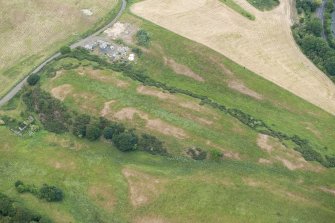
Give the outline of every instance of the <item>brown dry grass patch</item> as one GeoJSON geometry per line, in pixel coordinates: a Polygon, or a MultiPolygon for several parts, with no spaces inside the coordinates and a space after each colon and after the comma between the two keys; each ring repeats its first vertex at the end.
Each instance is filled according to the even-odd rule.
{"type": "Polygon", "coordinates": [[[161,133],[165,135],[173,136],[177,138],[182,139],[187,138],[187,135],[183,129],[174,126],[161,120],[162,119],[150,119],[148,114],[135,108],[128,107],[122,109],[114,114],[114,117],[120,120],[133,120],[134,116],[136,115],[142,119],[146,121],[146,127],[151,130],[161,133]]]}
{"type": "Polygon", "coordinates": [[[202,77],[194,72],[188,67],[186,65],[180,64],[175,61],[171,58],[164,57],[164,61],[165,65],[166,65],[172,69],[175,73],[183,75],[191,78],[198,81],[203,82],[204,80],[202,77]]]}
{"type": "Polygon", "coordinates": [[[123,168],[122,173],[126,179],[128,183],[131,204],[136,207],[144,205],[149,203],[157,197],[158,197],[160,193],[164,190],[164,186],[165,182],[164,180],[142,172],[129,168],[123,168]]]}
{"type": "Polygon", "coordinates": [[[131,10],[133,13],[159,25],[180,35],[205,45],[219,52],[261,76],[308,101],[335,115],[335,86],[329,78],[323,73],[309,60],[302,53],[293,38],[291,31],[292,19],[291,0],[282,0],[280,5],[273,10],[264,12],[258,10],[253,7],[245,0],[234,0],[240,5],[256,17],[256,21],[251,21],[232,10],[229,7],[217,0],[146,0],[132,5],[131,10]]]}
{"type": "Polygon", "coordinates": [[[70,84],[64,84],[60,86],[54,87],[51,91],[52,96],[62,101],[72,92],[73,88],[70,84]]]}
{"type": "Polygon", "coordinates": [[[116,203],[116,198],[115,200],[114,192],[112,187],[107,185],[101,185],[97,184],[97,185],[90,186],[88,189],[88,193],[91,198],[100,206],[104,208],[104,209],[108,211],[112,211],[116,203]]]}

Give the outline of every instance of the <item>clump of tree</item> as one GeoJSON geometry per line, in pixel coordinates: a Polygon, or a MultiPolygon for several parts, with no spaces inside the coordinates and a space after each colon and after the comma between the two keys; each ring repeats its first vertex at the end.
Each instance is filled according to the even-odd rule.
{"type": "Polygon", "coordinates": [[[331,23],[330,19],[330,14],[334,9],[333,2],[329,1],[326,6],[325,15],[325,23],[323,29],[320,19],[315,17],[314,14],[315,11],[319,5],[317,1],[297,0],[296,5],[298,12],[300,16],[300,21],[292,27],[294,37],[296,41],[305,55],[318,67],[328,75],[335,76],[335,64],[334,60],[335,56],[335,42],[332,36],[329,23],[331,23]],[[326,39],[322,38],[322,32],[324,32],[326,36],[326,39]]]}
{"type": "Polygon", "coordinates": [[[15,201],[4,194],[0,193],[0,222],[7,223],[52,223],[52,221],[47,217],[36,213],[26,208],[20,203],[15,201]]]}
{"type": "Polygon", "coordinates": [[[32,86],[36,85],[40,79],[40,76],[37,74],[33,74],[29,76],[27,80],[28,84],[32,86]]]}
{"type": "Polygon", "coordinates": [[[60,48],[60,52],[63,56],[64,55],[71,53],[71,48],[68,46],[64,46],[60,48]]]}
{"type": "Polygon", "coordinates": [[[59,202],[63,200],[64,196],[63,191],[55,186],[50,186],[46,184],[43,184],[42,187],[38,188],[35,185],[25,184],[21,181],[19,180],[15,182],[15,187],[18,193],[30,193],[39,198],[45,200],[49,202],[59,202]]]}
{"type": "Polygon", "coordinates": [[[150,36],[148,32],[142,29],[140,30],[136,33],[137,43],[138,45],[147,47],[148,45],[149,47],[150,41],[150,36]]]}

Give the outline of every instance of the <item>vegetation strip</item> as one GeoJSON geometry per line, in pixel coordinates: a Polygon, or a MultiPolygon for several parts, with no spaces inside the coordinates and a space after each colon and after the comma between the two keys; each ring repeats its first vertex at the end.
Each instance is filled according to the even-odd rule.
{"type": "MultiPolygon", "coordinates": [[[[319,153],[313,149],[313,147],[309,141],[305,139],[303,139],[296,135],[290,136],[282,132],[273,129],[263,121],[248,114],[239,109],[233,108],[227,108],[226,106],[216,102],[206,96],[197,94],[190,91],[166,85],[166,84],[152,79],[143,71],[137,70],[129,64],[125,63],[116,63],[112,64],[103,59],[98,56],[90,54],[88,51],[82,48],[78,48],[68,53],[63,55],[59,58],[57,60],[68,57],[80,60],[86,60],[98,63],[100,69],[110,69],[114,71],[119,72],[132,79],[141,82],[143,85],[152,86],[166,90],[172,93],[180,93],[200,100],[200,104],[202,105],[206,104],[227,114],[237,119],[242,123],[257,132],[271,136],[280,140],[285,146],[285,142],[295,144],[294,150],[300,152],[306,161],[316,161],[326,167],[335,167],[335,157],[326,155],[325,158],[319,153]]],[[[53,74],[57,71],[50,65],[43,70],[48,74],[53,74]]]]}
{"type": "Polygon", "coordinates": [[[219,0],[235,11],[245,17],[249,19],[250,20],[254,20],[256,19],[254,15],[247,11],[239,5],[238,4],[233,1],[235,0],[219,0]]]}

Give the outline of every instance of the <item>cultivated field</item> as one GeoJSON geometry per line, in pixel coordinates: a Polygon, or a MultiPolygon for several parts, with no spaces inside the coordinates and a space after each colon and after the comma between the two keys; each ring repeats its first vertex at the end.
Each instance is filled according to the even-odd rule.
{"type": "Polygon", "coordinates": [[[10,1],[0,0],[0,94],[0,98],[4,94],[19,80],[25,75],[35,66],[42,62],[46,58],[56,51],[59,47],[66,43],[79,37],[79,35],[90,28],[109,12],[113,9],[117,1],[115,0],[98,0],[94,1],[84,0],[80,1],[74,0],[65,0],[55,1],[41,0],[37,1],[29,0],[20,0],[10,1]],[[85,15],[81,10],[84,9],[90,9],[94,15],[85,15]]]}
{"type": "Polygon", "coordinates": [[[331,113],[335,115],[335,85],[302,54],[296,45],[291,34],[290,25],[292,25],[290,0],[282,0],[280,5],[271,11],[265,12],[261,12],[250,5],[247,1],[241,0],[235,0],[238,4],[242,6],[256,17],[256,21],[251,21],[245,18],[217,0],[148,0],[135,4],[130,8],[133,13],[157,24],[178,34],[203,44],[225,55],[231,59],[269,80],[331,113]]]}

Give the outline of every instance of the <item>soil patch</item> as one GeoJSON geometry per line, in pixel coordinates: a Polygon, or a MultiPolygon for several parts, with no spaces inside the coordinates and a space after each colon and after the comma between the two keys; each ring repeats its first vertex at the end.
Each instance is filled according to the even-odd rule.
{"type": "Polygon", "coordinates": [[[140,85],[142,86],[137,87],[137,92],[141,94],[157,97],[161,99],[176,99],[176,96],[173,95],[169,93],[166,93],[151,87],[140,85]]]}
{"type": "Polygon", "coordinates": [[[111,105],[112,104],[116,102],[115,100],[111,100],[111,101],[106,102],[105,101],[104,106],[100,113],[101,116],[104,117],[107,115],[109,115],[111,111],[110,107],[111,105]]]}
{"type": "Polygon", "coordinates": [[[321,190],[325,192],[330,193],[335,196],[335,189],[332,189],[324,187],[320,187],[321,190]]]}
{"type": "Polygon", "coordinates": [[[151,217],[145,216],[147,217],[142,217],[135,220],[134,223],[167,223],[170,222],[160,217],[154,216],[156,217],[151,217]]]}
{"type": "Polygon", "coordinates": [[[52,96],[62,101],[66,98],[66,97],[73,89],[73,87],[69,84],[65,84],[60,86],[59,86],[52,89],[51,92],[52,96]]]}
{"type": "Polygon", "coordinates": [[[116,118],[120,120],[132,120],[135,114],[136,115],[137,115],[142,119],[146,121],[146,127],[150,129],[151,130],[159,132],[165,135],[169,135],[178,138],[183,139],[188,137],[184,131],[184,130],[169,124],[159,119],[150,119],[148,115],[148,114],[137,109],[128,107],[129,108],[124,108],[117,112],[114,116],[116,118]]]}
{"type": "Polygon", "coordinates": [[[194,79],[195,80],[203,82],[204,80],[202,77],[194,72],[188,67],[182,64],[180,64],[173,60],[174,59],[164,57],[164,61],[165,65],[166,65],[172,69],[175,73],[183,75],[194,79]]]}

